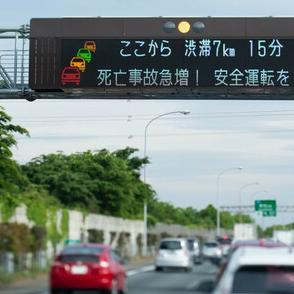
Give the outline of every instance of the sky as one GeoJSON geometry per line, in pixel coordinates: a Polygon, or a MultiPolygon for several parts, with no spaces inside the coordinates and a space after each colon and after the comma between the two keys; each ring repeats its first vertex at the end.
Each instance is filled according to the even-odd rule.
{"type": "MultiPolygon", "coordinates": [[[[222,175],[219,179],[221,205],[238,205],[241,193],[242,204],[251,205],[255,199],[276,199],[279,205],[294,205],[293,190],[294,144],[294,101],[253,101],[205,100],[183,101],[179,100],[163,101],[146,100],[142,101],[130,100],[84,100],[39,100],[32,102],[21,100],[1,100],[0,104],[14,118],[14,122],[26,127],[30,133],[30,138],[18,137],[18,146],[14,150],[14,157],[19,163],[24,163],[39,155],[60,151],[68,153],[106,148],[112,150],[123,148],[127,146],[138,148],[138,155],[143,156],[145,125],[155,116],[172,111],[190,110],[190,114],[186,116],[180,114],[168,116],[153,122],[148,129],[147,144],[147,154],[152,162],[146,169],[146,180],[154,187],[160,199],[182,207],[192,206],[198,209],[205,208],[209,203],[216,204],[218,174],[225,170],[242,166],[242,172],[236,169],[222,175]]],[[[61,1],[51,0],[38,5],[36,1],[22,1],[16,0],[13,5],[1,7],[1,27],[15,27],[29,22],[31,17],[96,16],[293,16],[294,8],[293,1],[250,1],[233,1],[225,0],[200,2],[195,0],[185,1],[140,1],[136,0],[80,1],[61,1]]],[[[281,214],[275,218],[257,219],[265,225],[290,222],[294,219],[292,214],[281,214]]],[[[0,40],[0,50],[13,48],[11,43],[0,40]]]]}

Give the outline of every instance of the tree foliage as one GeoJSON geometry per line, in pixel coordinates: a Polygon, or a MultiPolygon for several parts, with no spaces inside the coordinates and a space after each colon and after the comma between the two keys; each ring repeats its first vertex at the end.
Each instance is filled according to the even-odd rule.
{"type": "MultiPolygon", "coordinates": [[[[77,208],[83,211],[134,219],[143,219],[143,203],[148,202],[148,218],[149,226],[153,226],[158,222],[214,229],[216,225],[216,210],[212,205],[208,205],[205,209],[199,210],[193,207],[182,208],[166,202],[160,201],[152,187],[141,180],[141,171],[144,165],[149,163],[148,158],[141,158],[135,155],[138,150],[129,147],[112,152],[105,149],[95,152],[89,151],[67,155],[61,152],[40,156],[21,166],[12,159],[12,147],[16,146],[15,134],[29,135],[27,130],[11,123],[11,117],[5,113],[0,106],[0,211],[4,220],[8,220],[21,200],[27,205],[28,217],[38,225],[44,228],[47,218],[45,211],[61,206],[67,208],[77,208]]],[[[221,225],[227,229],[232,229],[234,224],[239,218],[227,212],[221,212],[221,225]]],[[[53,212],[49,214],[50,224],[47,234],[57,242],[60,239],[57,230],[53,212]]],[[[64,213],[62,226],[66,232],[67,217],[64,213]]],[[[245,215],[241,217],[243,222],[252,222],[251,218],[245,215]]]]}
{"type": "Polygon", "coordinates": [[[27,130],[18,125],[12,124],[12,119],[9,115],[5,113],[4,109],[0,105],[0,169],[1,173],[0,182],[0,194],[3,194],[5,192],[14,192],[25,186],[27,183],[26,179],[23,175],[19,166],[12,158],[12,152],[11,148],[17,144],[17,142],[14,136],[16,134],[29,135],[27,130]]]}
{"type": "Polygon", "coordinates": [[[155,195],[154,191],[147,185],[140,180],[140,169],[147,160],[133,156],[137,149],[127,148],[112,153],[106,150],[95,152],[89,151],[68,155],[62,153],[43,155],[35,159],[23,166],[23,170],[32,183],[41,185],[57,198],[63,204],[68,207],[74,207],[85,208],[91,212],[99,212],[104,214],[125,217],[133,217],[140,214],[145,200],[152,201],[155,195]]]}

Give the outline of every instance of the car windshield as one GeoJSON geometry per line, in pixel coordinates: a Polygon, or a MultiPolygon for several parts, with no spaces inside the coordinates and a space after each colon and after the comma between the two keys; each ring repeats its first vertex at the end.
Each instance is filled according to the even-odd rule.
{"type": "Polygon", "coordinates": [[[275,293],[279,294],[286,293],[294,293],[294,267],[268,266],[246,266],[239,269],[235,275],[233,283],[233,289],[232,293],[275,293]]]}
{"type": "Polygon", "coordinates": [[[182,249],[182,246],[180,241],[163,241],[162,243],[161,241],[160,248],[162,250],[178,250],[182,249]]]}

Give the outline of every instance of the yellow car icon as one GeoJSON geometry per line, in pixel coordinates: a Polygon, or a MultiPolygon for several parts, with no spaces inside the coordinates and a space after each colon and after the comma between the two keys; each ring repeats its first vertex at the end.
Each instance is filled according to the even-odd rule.
{"type": "Polygon", "coordinates": [[[93,53],[97,52],[96,51],[96,43],[93,41],[86,41],[84,44],[84,48],[88,49],[89,50],[93,53]]]}
{"type": "Polygon", "coordinates": [[[86,63],[84,58],[80,57],[73,57],[70,62],[70,66],[72,67],[76,67],[77,68],[82,72],[84,72],[86,68],[86,63]]]}

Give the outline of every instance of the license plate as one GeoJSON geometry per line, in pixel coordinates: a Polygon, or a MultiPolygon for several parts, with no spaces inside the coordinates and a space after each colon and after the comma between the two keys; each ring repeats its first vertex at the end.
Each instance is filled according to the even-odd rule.
{"type": "Polygon", "coordinates": [[[71,273],[74,274],[87,274],[88,270],[87,266],[81,265],[82,266],[77,266],[75,265],[71,267],[71,273]]]}

